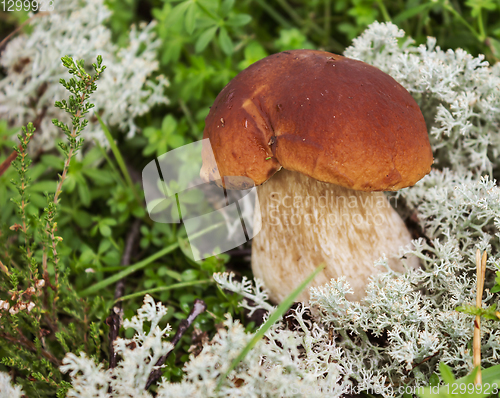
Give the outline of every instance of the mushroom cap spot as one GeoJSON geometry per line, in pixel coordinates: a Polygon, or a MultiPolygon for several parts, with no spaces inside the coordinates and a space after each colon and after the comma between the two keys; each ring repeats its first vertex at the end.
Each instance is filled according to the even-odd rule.
{"type": "Polygon", "coordinates": [[[257,186],[262,184],[281,168],[299,172],[321,181],[363,191],[381,191],[394,190],[413,185],[430,171],[433,159],[424,118],[417,104],[410,94],[389,75],[366,63],[323,51],[293,50],[272,55],[260,60],[238,74],[218,95],[207,117],[203,138],[209,138],[215,155],[216,165],[204,162],[201,174],[206,181],[212,180],[213,170],[217,169],[221,176],[243,176],[251,178],[257,186]]]}

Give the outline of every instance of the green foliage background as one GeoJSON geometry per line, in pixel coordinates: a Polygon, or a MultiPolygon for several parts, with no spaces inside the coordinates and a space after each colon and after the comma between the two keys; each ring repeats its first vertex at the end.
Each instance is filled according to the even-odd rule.
{"type": "MultiPolygon", "coordinates": [[[[210,280],[213,273],[230,269],[241,275],[251,276],[248,259],[243,256],[220,255],[198,263],[190,259],[185,232],[174,225],[153,223],[145,211],[139,172],[153,158],[170,150],[201,138],[206,115],[217,94],[239,72],[260,59],[275,52],[303,48],[319,49],[339,53],[373,21],[391,21],[397,24],[419,43],[424,43],[428,35],[434,36],[442,48],[464,48],[474,55],[484,53],[490,62],[496,62],[500,56],[500,2],[491,0],[448,1],[316,0],[148,0],[108,0],[107,4],[114,13],[109,23],[118,44],[125,44],[131,24],[157,19],[156,31],[162,43],[158,53],[160,72],[168,77],[171,84],[167,94],[171,102],[140,118],[142,133],[127,141],[120,130],[109,131],[110,141],[116,140],[118,146],[109,152],[98,146],[88,147],[83,157],[72,160],[63,189],[62,199],[58,207],[57,231],[62,240],[58,245],[59,263],[57,269],[49,261],[49,274],[53,283],[56,274],[63,275],[58,298],[50,297],[56,304],[40,303],[42,310],[38,319],[26,313],[15,317],[10,341],[0,334],[0,370],[9,371],[30,396],[50,397],[64,394],[66,377],[60,374],[55,366],[41,356],[42,347],[61,361],[67,351],[89,350],[99,361],[108,359],[108,327],[106,319],[113,304],[114,288],[129,233],[134,222],[139,223],[139,235],[131,259],[131,264],[141,264],[125,281],[125,295],[139,294],[123,302],[125,317],[130,317],[140,305],[143,294],[154,289],[153,296],[169,306],[166,320],[176,330],[181,320],[187,317],[195,298],[203,298],[209,310],[197,318],[194,327],[212,337],[225,312],[230,312],[252,329],[256,326],[237,306],[238,298],[220,291],[210,280]],[[36,350],[27,349],[23,339],[36,343],[36,350]]],[[[13,291],[29,289],[28,269],[20,245],[24,237],[10,227],[20,222],[16,204],[10,200],[20,195],[10,181],[17,178],[17,171],[12,166],[0,179],[0,261],[17,272],[17,287],[0,271],[0,300],[9,300],[13,291]]],[[[58,174],[63,170],[64,157],[60,149],[45,153],[35,150],[28,176],[32,181],[27,191],[31,199],[25,213],[33,232],[44,227],[39,221],[46,204],[45,192],[54,193],[58,174]]],[[[181,380],[183,363],[188,359],[192,336],[188,333],[168,360],[163,376],[172,381],[181,380]]],[[[0,119],[0,164],[11,152],[21,126],[11,126],[0,119]]],[[[29,17],[25,12],[1,12],[0,37],[5,37],[29,17]]],[[[34,256],[41,262],[40,235],[34,233],[34,256]]],[[[0,324],[14,321],[3,315],[0,324]]]]}

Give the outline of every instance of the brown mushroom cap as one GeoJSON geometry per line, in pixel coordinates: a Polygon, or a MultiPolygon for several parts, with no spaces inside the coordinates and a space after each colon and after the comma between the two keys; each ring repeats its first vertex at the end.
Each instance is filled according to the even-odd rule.
{"type": "Polygon", "coordinates": [[[413,185],[430,171],[433,159],[425,122],[420,109],[410,94],[389,75],[363,62],[326,52],[309,50],[294,50],[271,55],[253,64],[235,77],[218,95],[207,118],[203,136],[210,139],[217,165],[204,161],[201,175],[206,181],[218,179],[217,167],[221,176],[243,176],[251,178],[257,186],[262,184],[282,167],[299,172],[323,182],[332,183],[356,190],[371,191],[395,190],[413,185]]]}

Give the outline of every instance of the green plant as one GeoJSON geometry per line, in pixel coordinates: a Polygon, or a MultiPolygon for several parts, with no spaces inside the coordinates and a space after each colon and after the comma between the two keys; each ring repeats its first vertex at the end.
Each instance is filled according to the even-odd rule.
{"type": "Polygon", "coordinates": [[[64,164],[54,194],[47,194],[47,204],[41,216],[26,211],[29,201],[28,189],[30,182],[28,171],[31,162],[27,153],[27,148],[35,130],[33,124],[29,124],[18,137],[21,143],[19,147],[14,147],[18,159],[11,164],[18,173],[18,179],[12,181],[18,191],[19,199],[13,199],[16,206],[20,224],[16,223],[10,226],[8,234],[2,233],[0,261],[1,265],[0,290],[2,309],[0,314],[1,338],[11,344],[2,346],[2,364],[15,372],[17,381],[30,395],[51,396],[57,391],[58,396],[64,396],[68,386],[58,368],[65,353],[71,349],[84,350],[96,359],[100,356],[101,344],[99,332],[99,299],[86,302],[80,299],[68,278],[68,274],[61,265],[58,245],[63,239],[58,235],[57,218],[61,193],[73,158],[82,146],[81,134],[88,122],[85,116],[93,106],[88,99],[97,88],[96,83],[105,68],[100,55],[93,66],[94,75],[87,74],[83,61],[76,61],[66,55],[61,61],[73,77],[68,80],[61,79],[60,83],[70,92],[69,100],[56,101],[56,105],[71,115],[71,127],[54,118],[53,123],[63,131],[68,141],[59,145],[65,157],[64,164]],[[33,231],[38,226],[39,234],[35,235],[33,231]]]}
{"type": "Polygon", "coordinates": [[[443,381],[443,385],[439,385],[439,378],[434,374],[433,382],[429,387],[423,388],[418,390],[418,396],[422,398],[449,398],[459,396],[465,398],[475,398],[493,396],[498,396],[500,384],[500,365],[489,368],[483,372],[483,383],[477,384],[474,383],[476,377],[479,369],[475,368],[470,374],[457,380],[454,376],[449,366],[441,362],[439,366],[441,377],[443,381]]]}

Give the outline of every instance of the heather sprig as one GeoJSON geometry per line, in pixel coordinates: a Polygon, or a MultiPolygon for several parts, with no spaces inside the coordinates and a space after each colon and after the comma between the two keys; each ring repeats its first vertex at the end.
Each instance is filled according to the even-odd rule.
{"type": "Polygon", "coordinates": [[[46,223],[45,230],[44,250],[42,262],[44,277],[48,280],[47,262],[48,258],[48,247],[50,246],[52,253],[52,259],[56,270],[55,275],[55,289],[57,289],[58,281],[58,267],[59,259],[56,246],[62,239],[56,235],[57,226],[56,222],[57,208],[63,184],[66,178],[72,157],[76,155],[78,151],[82,146],[84,141],[80,135],[89,122],[85,116],[95,105],[88,101],[90,97],[97,89],[96,82],[106,68],[102,63],[102,58],[99,54],[96,63],[91,64],[95,72],[93,76],[86,72],[83,60],[75,60],[69,56],[65,56],[61,59],[64,66],[73,77],[67,81],[61,77],[60,82],[71,94],[68,100],[56,101],[55,106],[67,112],[71,117],[72,125],[71,127],[57,119],[52,119],[52,123],[63,131],[68,140],[68,144],[60,142],[59,145],[66,157],[62,173],[61,172],[55,194],[47,197],[48,205],[44,210],[46,223]]]}
{"type": "Polygon", "coordinates": [[[31,209],[28,214],[29,196],[27,189],[30,183],[29,168],[31,161],[26,150],[35,130],[31,122],[19,136],[20,144],[16,148],[17,158],[12,165],[18,173],[18,178],[12,181],[20,196],[13,200],[17,207],[20,222],[9,227],[19,236],[8,236],[6,241],[2,241],[2,258],[0,278],[0,338],[11,343],[3,346],[1,364],[15,371],[17,383],[21,385],[26,393],[36,393],[39,397],[65,396],[69,386],[58,369],[65,352],[84,350],[94,359],[99,360],[101,347],[100,334],[102,323],[91,316],[99,300],[87,301],[80,299],[68,279],[68,268],[63,272],[59,267],[59,255],[56,245],[63,239],[57,235],[57,212],[63,185],[68,173],[71,161],[83,144],[81,134],[88,122],[85,117],[94,106],[89,99],[97,88],[96,83],[105,68],[99,55],[92,66],[94,73],[90,75],[86,70],[83,61],[77,61],[68,56],[62,58],[62,62],[72,76],[68,81],[61,79],[60,83],[71,93],[68,100],[57,101],[55,105],[69,113],[72,123],[68,125],[54,118],[53,123],[64,131],[68,142],[59,144],[65,158],[63,167],[54,194],[46,194],[48,203],[41,217],[31,209]],[[17,240],[22,241],[19,255],[15,251],[13,243],[17,240]],[[37,227],[41,229],[41,236],[35,236],[31,231],[37,227]],[[48,262],[50,257],[55,268],[49,272],[48,262]],[[67,322],[61,314],[71,318],[71,322],[67,322]],[[38,276],[41,267],[44,276],[38,276]],[[50,280],[53,274],[54,283],[50,280]]]}
{"type": "MultiPolygon", "coordinates": [[[[18,210],[18,214],[21,220],[21,225],[15,223],[10,229],[19,231],[24,237],[24,245],[22,249],[24,253],[26,261],[29,266],[33,278],[37,277],[37,264],[36,260],[33,256],[33,249],[30,242],[32,236],[26,214],[26,208],[29,203],[29,196],[26,191],[30,183],[30,179],[27,174],[31,161],[27,153],[28,145],[35,131],[35,128],[32,123],[28,123],[27,127],[22,126],[22,134],[17,135],[21,145],[14,147],[14,149],[17,153],[17,157],[12,166],[18,173],[18,180],[11,181],[18,191],[20,198],[12,198],[12,200],[17,206],[18,210]]],[[[5,273],[9,273],[6,267],[5,273]]]]}

